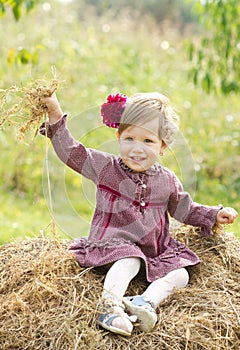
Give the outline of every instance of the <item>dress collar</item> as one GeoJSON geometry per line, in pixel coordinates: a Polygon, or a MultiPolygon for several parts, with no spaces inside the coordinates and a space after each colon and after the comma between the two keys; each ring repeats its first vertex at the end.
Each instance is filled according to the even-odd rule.
{"type": "Polygon", "coordinates": [[[142,172],[137,172],[128,167],[123,161],[122,158],[119,157],[118,160],[119,164],[124,171],[133,174],[138,174],[140,178],[143,175],[150,175],[150,176],[158,174],[160,172],[161,166],[160,164],[156,162],[148,169],[142,172]]]}

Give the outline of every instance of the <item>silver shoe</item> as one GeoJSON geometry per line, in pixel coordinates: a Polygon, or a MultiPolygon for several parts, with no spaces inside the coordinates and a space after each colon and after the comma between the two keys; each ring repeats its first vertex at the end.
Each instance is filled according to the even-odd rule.
{"type": "Polygon", "coordinates": [[[123,300],[123,304],[125,305],[126,309],[127,312],[132,315],[136,315],[139,322],[139,329],[145,332],[147,332],[151,331],[154,327],[157,321],[157,315],[153,304],[147,297],[143,296],[134,296],[130,297],[124,297],[123,300]]]}
{"type": "Polygon", "coordinates": [[[131,336],[132,328],[131,326],[131,330],[127,331],[123,329],[112,326],[112,322],[115,318],[120,317],[125,319],[129,324],[131,323],[131,319],[124,311],[124,306],[122,305],[112,305],[107,303],[103,303],[98,305],[97,310],[98,308],[98,312],[97,323],[105,329],[114,333],[119,334],[125,336],[131,336]]]}

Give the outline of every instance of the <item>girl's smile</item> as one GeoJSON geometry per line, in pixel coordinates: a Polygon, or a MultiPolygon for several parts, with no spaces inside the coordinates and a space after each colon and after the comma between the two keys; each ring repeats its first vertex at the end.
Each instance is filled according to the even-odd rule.
{"type": "Polygon", "coordinates": [[[120,151],[120,155],[123,161],[128,167],[137,172],[141,172],[146,170],[150,168],[156,161],[163,150],[166,146],[164,142],[159,138],[158,134],[159,122],[158,117],[153,120],[148,122],[141,126],[135,125],[130,126],[126,129],[120,134],[117,131],[117,136],[119,141],[120,151]]]}

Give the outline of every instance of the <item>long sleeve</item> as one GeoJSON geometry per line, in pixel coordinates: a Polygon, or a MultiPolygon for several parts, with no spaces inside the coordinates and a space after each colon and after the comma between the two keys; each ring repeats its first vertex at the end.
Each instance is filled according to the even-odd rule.
{"type": "Polygon", "coordinates": [[[197,226],[201,228],[201,232],[203,236],[208,236],[212,234],[211,230],[216,221],[216,216],[218,212],[222,207],[221,205],[215,206],[209,206],[200,204],[193,201],[188,192],[184,192],[182,185],[178,179],[174,174],[171,180],[171,194],[169,199],[168,208],[170,215],[179,221],[188,225],[197,226]]]}
{"type": "Polygon", "coordinates": [[[66,114],[60,120],[53,124],[42,124],[40,128],[40,134],[45,135],[47,131],[47,135],[51,140],[52,144],[56,153],[61,160],[65,164],[77,172],[90,179],[97,184],[99,175],[106,165],[113,161],[113,156],[107,153],[98,151],[90,148],[86,148],[83,144],[73,138],[70,132],[66,126],[66,114]]]}

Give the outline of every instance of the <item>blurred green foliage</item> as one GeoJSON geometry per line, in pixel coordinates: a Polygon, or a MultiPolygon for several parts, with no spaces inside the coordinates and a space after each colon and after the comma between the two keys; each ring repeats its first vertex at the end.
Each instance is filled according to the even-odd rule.
{"type": "Polygon", "coordinates": [[[240,92],[240,6],[239,0],[220,0],[216,1],[208,0],[195,2],[195,10],[204,29],[199,40],[189,42],[189,53],[190,59],[193,63],[192,74],[195,85],[201,85],[204,90],[208,93],[212,91],[225,94],[240,92]]]}
{"type": "Polygon", "coordinates": [[[193,15],[191,12],[191,4],[185,0],[161,0],[161,4],[158,0],[120,0],[116,1],[104,0],[84,0],[85,3],[94,7],[99,15],[104,15],[107,11],[111,11],[116,14],[127,8],[131,11],[135,13],[137,12],[141,15],[148,14],[152,16],[157,22],[161,23],[169,20],[173,23],[180,28],[183,23],[191,22],[193,19],[193,15]]]}
{"type": "MultiPolygon", "coordinates": [[[[85,13],[80,10],[85,7],[92,10],[99,16],[104,16],[109,12],[113,18],[123,12],[129,12],[135,16],[138,21],[140,16],[146,14],[155,19],[156,23],[163,25],[167,23],[176,27],[179,31],[183,32],[187,24],[197,22],[197,17],[202,26],[201,35],[198,41],[189,40],[188,45],[189,58],[192,63],[191,77],[195,85],[200,85],[208,94],[212,91],[227,94],[240,91],[240,65],[239,61],[240,41],[240,5],[238,0],[231,0],[227,1],[223,0],[214,1],[210,0],[162,0],[160,5],[158,0],[133,0],[130,2],[127,0],[118,0],[116,3],[108,0],[79,0],[80,8],[78,12],[79,19],[84,18],[85,13]]],[[[28,13],[37,5],[44,2],[41,0],[0,0],[0,15],[4,15],[8,6],[12,9],[15,20],[19,21],[23,13],[28,13]]],[[[11,63],[15,62],[25,64],[31,63],[36,65],[39,60],[39,51],[37,47],[30,50],[21,47],[16,51],[13,47],[10,51],[7,60],[11,63]]]]}
{"type": "Polygon", "coordinates": [[[10,7],[14,16],[15,20],[18,21],[22,15],[24,13],[28,13],[33,9],[35,5],[41,2],[38,0],[10,0],[12,1],[6,0],[1,0],[0,3],[0,15],[5,15],[6,12],[8,7],[10,7]]]}
{"type": "MultiPolygon", "coordinates": [[[[23,14],[28,14],[34,7],[42,2],[41,0],[0,0],[0,16],[4,16],[7,12],[7,10],[11,9],[13,15],[15,20],[19,21],[23,14]]],[[[39,60],[39,54],[38,56],[39,47],[36,47],[29,50],[23,47],[19,47],[16,50],[13,46],[9,51],[7,58],[8,63],[11,64],[15,63],[24,65],[29,63],[33,64],[37,64],[39,60]]]]}
{"type": "MultiPolygon", "coordinates": [[[[117,145],[113,130],[102,127],[99,115],[99,107],[110,92],[115,93],[119,91],[130,95],[138,91],[159,91],[169,96],[181,118],[181,130],[185,138],[185,144],[167,152],[162,160],[165,165],[171,167],[179,176],[196,201],[211,205],[219,204],[235,206],[239,211],[240,176],[237,170],[240,166],[239,123],[239,98],[234,93],[224,97],[205,93],[202,88],[193,85],[188,76],[190,67],[185,49],[186,39],[196,40],[188,26],[183,33],[177,25],[158,23],[148,14],[144,15],[124,8],[117,14],[110,9],[100,16],[93,6],[88,6],[82,1],[64,3],[51,0],[33,8],[31,14],[18,21],[14,20],[11,12],[7,12],[0,22],[1,33],[7,28],[7,40],[2,36],[0,40],[0,70],[1,88],[6,89],[13,85],[24,86],[31,80],[52,78],[53,65],[61,82],[58,94],[63,110],[69,113],[69,126],[75,137],[82,140],[89,146],[117,153],[117,145]],[[14,58],[24,48],[33,54],[37,50],[39,60],[35,61],[28,57],[23,59],[24,63],[14,58]],[[187,173],[188,165],[192,166],[193,172],[187,173]],[[7,60],[12,49],[13,59],[7,60]],[[193,186],[188,187],[192,180],[193,186]]],[[[48,225],[51,219],[44,196],[48,197],[44,164],[46,145],[45,138],[30,133],[23,143],[18,143],[13,126],[7,126],[0,131],[1,165],[0,171],[1,205],[0,224],[1,242],[15,238],[41,234],[41,230],[50,231],[48,225]]],[[[86,235],[94,206],[94,190],[89,183],[72,171],[63,167],[51,152],[51,147],[48,142],[54,217],[63,235],[86,235]]],[[[237,224],[229,227],[238,234],[237,224]]],[[[8,100],[9,106],[14,101],[15,95],[8,100]]]]}

